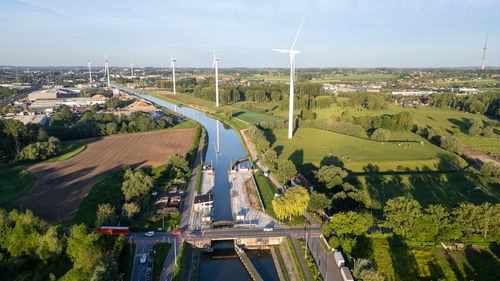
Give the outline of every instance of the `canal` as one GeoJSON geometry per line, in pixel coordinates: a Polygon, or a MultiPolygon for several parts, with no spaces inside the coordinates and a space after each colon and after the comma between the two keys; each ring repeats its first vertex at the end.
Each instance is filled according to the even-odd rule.
{"type": "MultiPolygon", "coordinates": [[[[214,215],[214,221],[233,220],[231,210],[229,189],[230,191],[230,185],[227,172],[232,161],[247,156],[238,134],[228,126],[226,126],[214,119],[209,117],[203,112],[187,107],[181,107],[160,99],[135,91],[113,85],[115,87],[120,89],[140,96],[145,99],[190,118],[198,122],[205,127],[209,137],[209,141],[208,148],[204,162],[213,166],[215,170],[214,215]],[[219,153],[217,153],[217,126],[219,126],[219,153]]],[[[202,258],[200,273],[200,280],[226,281],[229,280],[251,280],[245,269],[237,257],[234,256],[234,249],[231,243],[221,243],[214,246],[215,254],[207,255],[202,258]]],[[[264,280],[277,281],[279,280],[274,263],[269,250],[256,250],[248,252],[250,259],[264,280]]]]}

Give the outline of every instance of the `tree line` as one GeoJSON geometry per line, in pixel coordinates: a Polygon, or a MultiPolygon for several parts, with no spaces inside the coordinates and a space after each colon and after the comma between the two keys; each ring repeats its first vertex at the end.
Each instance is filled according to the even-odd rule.
{"type": "Polygon", "coordinates": [[[453,93],[431,94],[420,98],[422,102],[426,102],[436,107],[457,109],[458,110],[472,113],[476,113],[499,117],[500,117],[500,92],[486,92],[484,93],[479,93],[472,95],[460,95],[453,93]]]}
{"type": "Polygon", "coordinates": [[[117,117],[110,113],[99,113],[95,107],[88,110],[81,115],[71,112],[67,107],[63,107],[59,112],[54,115],[51,119],[47,128],[49,135],[57,137],[62,140],[69,140],[87,138],[101,136],[105,136],[120,133],[143,132],[168,128],[174,125],[175,120],[167,115],[157,120],[152,120],[147,113],[135,112],[129,116],[123,115],[117,117]]]}
{"type": "Polygon", "coordinates": [[[0,275],[3,280],[43,280],[80,281],[89,280],[93,281],[102,280],[120,280],[120,275],[125,274],[131,265],[129,261],[131,253],[129,245],[123,235],[116,239],[106,235],[102,235],[97,233],[83,224],[66,228],[59,225],[48,225],[28,210],[24,213],[13,210],[8,213],[0,208],[0,275]]]}
{"type": "Polygon", "coordinates": [[[87,111],[81,115],[76,114],[70,111],[67,107],[63,107],[50,121],[48,126],[43,126],[36,124],[24,124],[18,120],[8,119],[0,119],[0,162],[7,162],[25,160],[44,160],[54,156],[59,152],[60,146],[59,140],[70,140],[110,135],[120,133],[142,132],[168,128],[175,124],[175,120],[167,115],[157,120],[151,120],[148,114],[135,112],[130,116],[123,115],[118,117],[108,113],[98,113],[95,108],[87,111]]]}

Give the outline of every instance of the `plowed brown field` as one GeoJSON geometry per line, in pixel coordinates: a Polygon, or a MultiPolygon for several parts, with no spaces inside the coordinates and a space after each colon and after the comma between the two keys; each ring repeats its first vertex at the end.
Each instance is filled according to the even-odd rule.
{"type": "Polygon", "coordinates": [[[37,215],[45,219],[54,221],[69,222],[73,219],[82,201],[93,185],[105,176],[117,170],[124,165],[128,165],[134,168],[148,166],[158,166],[164,163],[170,155],[177,153],[183,155],[187,153],[192,143],[195,129],[184,129],[166,130],[89,139],[80,141],[88,147],[84,151],[69,159],[62,161],[32,166],[26,169],[35,176],[36,180],[32,188],[12,204],[14,208],[22,205],[22,209],[30,209],[37,215]]]}

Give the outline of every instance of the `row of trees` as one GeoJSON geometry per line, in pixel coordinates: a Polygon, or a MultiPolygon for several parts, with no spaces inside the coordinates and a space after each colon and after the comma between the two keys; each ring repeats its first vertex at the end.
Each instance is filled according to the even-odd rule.
{"type": "Polygon", "coordinates": [[[385,224],[404,237],[410,240],[421,242],[431,242],[448,241],[452,239],[460,239],[465,238],[469,240],[474,239],[474,236],[480,236],[483,240],[500,242],[500,204],[493,204],[486,202],[480,205],[475,205],[469,202],[463,202],[457,207],[448,212],[442,205],[430,205],[424,209],[421,206],[418,201],[404,197],[397,197],[387,201],[384,210],[385,224]]]}
{"type": "Polygon", "coordinates": [[[0,271],[5,280],[67,280],[120,280],[120,273],[125,273],[129,266],[130,248],[125,238],[121,236],[116,240],[108,236],[103,236],[89,229],[84,225],[75,225],[68,229],[55,225],[46,228],[46,223],[35,216],[29,210],[22,214],[15,210],[8,213],[0,208],[0,271]]]}
{"type": "MultiPolygon", "coordinates": [[[[49,135],[45,129],[41,126],[36,124],[30,124],[24,125],[21,121],[10,119],[0,119],[0,162],[8,162],[17,159],[24,147],[38,142],[39,144],[26,150],[23,154],[22,159],[27,159],[34,158],[45,159],[51,155],[46,155],[42,152],[33,152],[33,149],[39,148],[45,150],[45,152],[50,154],[54,150],[48,148],[46,143],[49,139],[49,135]],[[37,155],[37,157],[30,157],[33,155],[37,155]]],[[[54,144],[57,142],[54,138],[50,140],[54,144]]]]}
{"type": "Polygon", "coordinates": [[[484,114],[499,117],[500,115],[500,95],[496,92],[486,92],[472,95],[458,95],[453,93],[433,94],[421,98],[423,102],[427,102],[436,107],[440,107],[444,108],[447,107],[467,112],[484,114]]]}
{"type": "Polygon", "coordinates": [[[17,91],[18,92],[16,88],[11,89],[7,87],[0,87],[0,99],[2,99],[6,97],[11,97],[9,96],[17,95],[17,91]]]}
{"type": "Polygon", "coordinates": [[[118,117],[108,113],[98,113],[96,108],[87,111],[81,116],[70,111],[67,107],[63,107],[51,120],[47,130],[50,135],[55,136],[62,140],[66,140],[86,138],[101,136],[105,136],[119,133],[142,132],[168,128],[174,125],[174,120],[167,115],[157,120],[152,120],[147,113],[135,112],[130,116],[123,115],[118,117]]]}

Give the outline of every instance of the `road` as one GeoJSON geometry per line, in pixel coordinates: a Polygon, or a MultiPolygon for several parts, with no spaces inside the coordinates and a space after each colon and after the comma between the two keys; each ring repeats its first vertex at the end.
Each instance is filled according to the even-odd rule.
{"type": "Polygon", "coordinates": [[[135,254],[133,268],[131,280],[138,281],[145,281],[146,277],[147,263],[142,264],[140,263],[140,259],[143,254],[146,254],[148,258],[148,262],[153,261],[152,257],[148,256],[151,249],[154,244],[154,242],[147,242],[145,243],[140,243],[136,245],[136,252],[135,254]]]}
{"type": "Polygon", "coordinates": [[[324,281],[343,281],[340,271],[340,269],[337,265],[335,261],[334,256],[332,252],[327,250],[321,246],[320,241],[321,238],[313,238],[308,240],[308,245],[309,249],[312,254],[315,261],[320,271],[324,281]]]}
{"type": "Polygon", "coordinates": [[[185,230],[180,236],[175,236],[170,233],[157,233],[153,236],[149,237],[144,236],[144,232],[138,233],[132,233],[126,238],[132,238],[132,242],[138,244],[148,243],[146,244],[164,243],[166,242],[171,243],[174,239],[182,241],[186,240],[207,239],[229,239],[240,238],[263,237],[278,237],[291,236],[295,238],[304,238],[307,231],[307,237],[319,237],[321,234],[321,226],[318,225],[314,226],[281,227],[275,228],[271,231],[263,231],[263,228],[239,228],[217,229],[198,231],[185,230]]]}

